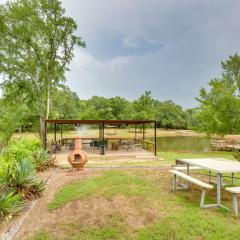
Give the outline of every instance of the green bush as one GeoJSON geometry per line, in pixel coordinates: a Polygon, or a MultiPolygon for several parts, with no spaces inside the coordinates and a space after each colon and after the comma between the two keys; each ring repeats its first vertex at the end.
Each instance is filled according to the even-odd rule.
{"type": "Polygon", "coordinates": [[[28,158],[32,158],[33,153],[41,149],[41,145],[40,140],[36,139],[22,139],[18,140],[15,140],[11,141],[8,148],[8,152],[11,157],[17,159],[28,158]]]}
{"type": "Polygon", "coordinates": [[[29,159],[23,158],[14,164],[14,170],[15,170],[14,174],[13,174],[7,170],[2,174],[0,182],[1,182],[6,189],[10,189],[14,190],[19,193],[22,197],[24,199],[30,199],[35,197],[40,196],[41,192],[44,190],[45,186],[44,182],[38,177],[36,175],[35,168],[33,164],[29,159]]]}
{"type": "Polygon", "coordinates": [[[33,153],[40,150],[41,146],[40,141],[37,139],[32,140],[28,139],[21,139],[17,140],[12,140],[10,143],[8,148],[5,148],[1,149],[0,154],[0,163],[1,167],[0,172],[0,176],[3,175],[6,170],[10,176],[14,177],[15,173],[15,164],[20,160],[24,158],[28,159],[33,160],[33,153]]]}
{"type": "Polygon", "coordinates": [[[9,215],[13,215],[19,212],[25,205],[21,198],[19,194],[15,194],[15,191],[11,190],[7,190],[2,188],[0,190],[0,220],[2,220],[5,216],[9,215]]]}
{"type": "Polygon", "coordinates": [[[238,161],[240,161],[240,152],[234,152],[233,155],[234,158],[238,161]]]}
{"type": "Polygon", "coordinates": [[[54,164],[54,159],[51,155],[50,156],[46,150],[41,149],[33,154],[33,158],[36,170],[38,171],[42,171],[49,167],[53,166],[54,164]]]}

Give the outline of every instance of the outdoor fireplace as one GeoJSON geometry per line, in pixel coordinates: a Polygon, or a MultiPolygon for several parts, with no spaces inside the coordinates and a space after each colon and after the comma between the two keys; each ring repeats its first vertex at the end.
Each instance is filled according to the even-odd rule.
{"type": "Polygon", "coordinates": [[[74,168],[78,170],[82,170],[84,166],[88,160],[88,157],[86,152],[82,150],[82,145],[81,140],[80,138],[76,138],[74,141],[74,150],[70,153],[68,157],[68,161],[72,166],[74,168]]]}

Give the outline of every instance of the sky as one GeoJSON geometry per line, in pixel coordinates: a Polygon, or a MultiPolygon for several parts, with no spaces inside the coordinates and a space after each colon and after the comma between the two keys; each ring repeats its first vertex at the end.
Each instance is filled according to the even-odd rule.
{"type": "Polygon", "coordinates": [[[70,66],[71,71],[66,73],[67,83],[72,90],[78,93],[80,99],[87,99],[94,95],[109,97],[118,95],[131,100],[137,98],[146,90],[150,90],[153,97],[162,101],[170,99],[185,108],[189,108],[197,106],[196,98],[201,87],[206,87],[210,79],[221,75],[221,61],[227,59],[229,55],[240,51],[240,0],[130,0],[62,0],[63,6],[66,10],[66,15],[73,17],[79,26],[75,34],[82,37],[87,45],[86,49],[75,48],[75,57],[70,66]]]}

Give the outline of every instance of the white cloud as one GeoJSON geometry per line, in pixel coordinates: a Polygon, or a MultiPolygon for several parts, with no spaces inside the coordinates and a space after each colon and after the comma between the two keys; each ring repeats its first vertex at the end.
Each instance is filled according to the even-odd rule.
{"type": "Polygon", "coordinates": [[[63,5],[66,9],[66,14],[74,18],[78,25],[77,33],[87,42],[87,48],[83,50],[75,49],[75,58],[70,67],[72,71],[67,73],[68,85],[83,98],[87,98],[96,95],[112,96],[119,95],[131,99],[138,97],[145,90],[152,90],[154,96],[162,100],[171,99],[186,107],[190,107],[195,105],[194,97],[198,96],[198,91],[201,86],[207,86],[207,82],[212,78],[221,74],[220,61],[240,50],[239,44],[240,40],[240,16],[239,12],[240,6],[240,0],[210,0],[130,0],[77,0],[63,0],[63,5]]]}

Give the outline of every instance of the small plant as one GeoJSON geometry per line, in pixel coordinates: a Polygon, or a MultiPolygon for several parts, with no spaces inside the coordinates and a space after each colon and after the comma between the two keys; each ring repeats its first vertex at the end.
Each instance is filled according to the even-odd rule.
{"type": "Polygon", "coordinates": [[[54,159],[51,155],[50,156],[46,150],[41,149],[33,154],[33,158],[35,165],[35,167],[37,171],[42,171],[49,167],[54,166],[54,159]]]}
{"type": "Polygon", "coordinates": [[[6,189],[10,189],[14,190],[19,193],[22,197],[24,199],[30,199],[35,197],[40,196],[41,192],[44,190],[45,186],[44,182],[38,177],[36,175],[35,169],[33,164],[32,163],[32,162],[27,159],[22,159],[16,163],[15,164],[15,171],[14,175],[10,174],[9,174],[7,170],[3,175],[2,180],[1,180],[3,185],[6,189]]]}
{"type": "Polygon", "coordinates": [[[15,191],[11,190],[7,190],[3,188],[1,188],[0,191],[0,220],[1,220],[8,215],[13,215],[18,213],[25,205],[25,204],[22,200],[19,194],[16,194],[15,191]]]}
{"type": "Polygon", "coordinates": [[[234,152],[233,155],[234,158],[238,161],[240,161],[240,152],[234,152]]]}

